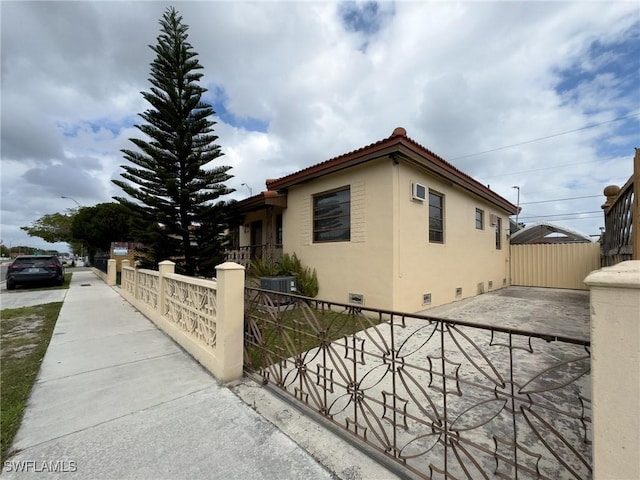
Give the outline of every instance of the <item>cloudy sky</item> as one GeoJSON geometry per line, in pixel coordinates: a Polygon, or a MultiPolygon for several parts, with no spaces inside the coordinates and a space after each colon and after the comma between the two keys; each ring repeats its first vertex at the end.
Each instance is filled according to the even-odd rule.
{"type": "MultiPolygon", "coordinates": [[[[409,136],[516,204],[520,186],[521,222],[553,221],[586,234],[597,234],[602,225],[603,187],[611,183],[621,185],[631,176],[634,147],[640,147],[640,12],[638,2],[431,1],[427,2],[177,2],[173,3],[189,27],[189,38],[204,68],[205,99],[217,110],[216,129],[225,164],[232,166],[234,198],[240,199],[265,189],[265,178],[276,178],[388,137],[396,126],[405,127],[409,136]]],[[[1,87],[1,238],[6,245],[24,244],[66,251],[66,244],[48,244],[19,230],[42,216],[75,207],[105,202],[122,192],[110,182],[122,172],[122,148],[133,148],[128,138],[139,137],[137,114],[148,108],[139,92],[148,89],[149,66],[159,30],[158,22],[169,2],[61,2],[1,1],[2,82],[1,87]]]]}

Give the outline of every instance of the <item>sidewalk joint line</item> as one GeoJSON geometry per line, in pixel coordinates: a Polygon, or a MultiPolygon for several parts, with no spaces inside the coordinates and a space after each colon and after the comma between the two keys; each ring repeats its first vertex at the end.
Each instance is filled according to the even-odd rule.
{"type": "Polygon", "coordinates": [[[65,379],[109,369],[117,367],[120,367],[151,360],[153,360],[174,355],[182,354],[182,351],[177,351],[158,355],[129,361],[129,362],[120,363],[97,368],[63,376],[40,381],[38,379],[35,384],[42,385],[54,381],[65,379]]]}

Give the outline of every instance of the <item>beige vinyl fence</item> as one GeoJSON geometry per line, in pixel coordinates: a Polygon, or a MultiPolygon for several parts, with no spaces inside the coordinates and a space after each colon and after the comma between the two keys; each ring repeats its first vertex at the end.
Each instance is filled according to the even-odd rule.
{"type": "Polygon", "coordinates": [[[589,290],[583,281],[589,273],[600,268],[600,245],[596,243],[568,243],[564,244],[545,244],[511,245],[511,284],[521,286],[544,287],[589,290]]]}

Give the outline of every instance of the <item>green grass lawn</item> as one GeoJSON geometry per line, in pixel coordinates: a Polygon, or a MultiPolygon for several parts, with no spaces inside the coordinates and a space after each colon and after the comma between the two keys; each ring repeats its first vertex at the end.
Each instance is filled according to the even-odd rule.
{"type": "MultiPolygon", "coordinates": [[[[2,367],[0,371],[0,407],[1,457],[0,462],[4,462],[11,453],[10,448],[21,421],[25,406],[38,373],[43,358],[48,346],[63,302],[13,309],[5,309],[0,312],[0,351],[2,367]]],[[[68,278],[64,281],[68,286],[68,278]]]]}
{"type": "Polygon", "coordinates": [[[379,323],[377,319],[351,314],[345,310],[330,311],[307,307],[287,309],[283,311],[276,310],[269,312],[252,309],[250,326],[251,332],[249,336],[252,340],[247,349],[245,360],[249,369],[256,369],[267,366],[271,363],[276,363],[321,345],[330,343],[375,325],[379,323]]]}

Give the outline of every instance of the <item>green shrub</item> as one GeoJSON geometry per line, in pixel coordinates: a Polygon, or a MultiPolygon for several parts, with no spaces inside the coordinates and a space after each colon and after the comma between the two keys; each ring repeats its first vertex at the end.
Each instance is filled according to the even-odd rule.
{"type": "Polygon", "coordinates": [[[250,270],[252,275],[258,277],[279,276],[279,266],[277,262],[274,262],[271,258],[267,257],[259,257],[252,260],[250,266],[250,270]]]}
{"type": "Polygon", "coordinates": [[[250,267],[252,274],[258,277],[279,276],[294,276],[296,279],[298,293],[303,296],[314,297],[318,294],[319,288],[316,270],[309,267],[305,267],[295,253],[293,255],[285,254],[276,262],[267,257],[259,258],[252,261],[250,267]]]}

